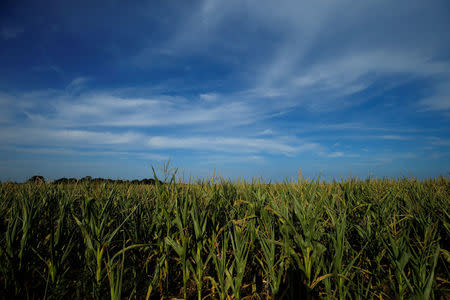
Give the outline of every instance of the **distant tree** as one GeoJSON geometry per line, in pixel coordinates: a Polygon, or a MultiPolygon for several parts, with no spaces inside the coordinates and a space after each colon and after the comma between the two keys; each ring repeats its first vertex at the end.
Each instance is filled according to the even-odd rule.
{"type": "Polygon", "coordinates": [[[68,181],[68,183],[72,183],[73,184],[78,182],[78,179],[74,178],[69,178],[68,181]]]}
{"type": "Polygon", "coordinates": [[[33,183],[41,182],[45,182],[45,178],[44,177],[39,175],[34,175],[36,176],[32,176],[30,179],[29,178],[27,182],[35,182],[33,183]]]}
{"type": "Polygon", "coordinates": [[[58,179],[52,182],[55,184],[65,184],[69,183],[69,179],[65,178],[62,178],[58,179]]]}
{"type": "Polygon", "coordinates": [[[143,179],[139,182],[142,184],[154,185],[155,184],[155,180],[153,179],[143,179]]]}
{"type": "Polygon", "coordinates": [[[105,182],[105,179],[101,178],[95,178],[90,181],[96,183],[101,183],[105,182]]]}
{"type": "Polygon", "coordinates": [[[82,178],[81,181],[84,182],[89,182],[93,179],[92,178],[91,176],[86,176],[82,178]]]}

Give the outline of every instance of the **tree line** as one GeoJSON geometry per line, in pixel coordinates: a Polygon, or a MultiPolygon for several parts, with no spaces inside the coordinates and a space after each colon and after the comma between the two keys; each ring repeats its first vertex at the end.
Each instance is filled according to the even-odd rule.
{"type": "MultiPolygon", "coordinates": [[[[140,184],[155,185],[155,179],[150,178],[146,178],[139,180],[138,179],[130,180],[97,178],[93,178],[90,176],[86,176],[80,179],[74,178],[64,178],[66,177],[61,178],[51,181],[51,183],[56,184],[71,184],[83,182],[96,183],[123,183],[140,184]]],[[[39,175],[35,175],[28,179],[27,182],[31,182],[35,183],[40,182],[46,182],[45,178],[39,175]]]]}

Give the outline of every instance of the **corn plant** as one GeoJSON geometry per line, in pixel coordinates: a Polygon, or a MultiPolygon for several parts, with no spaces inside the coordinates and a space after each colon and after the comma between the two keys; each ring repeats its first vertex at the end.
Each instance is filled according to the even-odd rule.
{"type": "Polygon", "coordinates": [[[175,219],[172,221],[175,223],[177,231],[174,236],[167,236],[165,239],[166,243],[174,250],[178,257],[181,267],[182,271],[183,283],[183,296],[186,300],[187,296],[187,283],[189,278],[190,264],[188,253],[188,249],[190,242],[191,237],[188,230],[188,223],[189,207],[190,203],[186,199],[182,199],[181,204],[176,198],[175,210],[175,219]]]}
{"type": "Polygon", "coordinates": [[[266,281],[267,281],[272,298],[277,298],[279,295],[279,291],[284,271],[286,257],[287,253],[283,251],[277,251],[277,246],[280,247],[280,243],[276,241],[274,221],[273,219],[266,210],[261,210],[260,226],[257,231],[258,241],[261,247],[262,257],[261,259],[256,257],[265,273],[266,281]]]}
{"type": "Polygon", "coordinates": [[[210,240],[209,247],[210,255],[214,264],[216,273],[216,277],[208,276],[207,277],[211,282],[213,286],[213,294],[217,291],[220,300],[226,299],[227,295],[232,283],[232,277],[225,275],[229,267],[229,263],[227,257],[228,248],[229,244],[229,235],[227,231],[225,231],[225,234],[221,234],[225,228],[221,228],[223,229],[214,231],[210,240]],[[220,236],[223,236],[220,243],[219,238],[220,236]]]}
{"type": "Polygon", "coordinates": [[[207,247],[208,242],[206,229],[207,223],[207,214],[203,211],[201,211],[198,204],[198,200],[193,199],[192,203],[193,203],[190,213],[191,219],[194,229],[194,247],[192,248],[190,268],[197,286],[197,290],[198,300],[202,300],[202,291],[204,276],[207,266],[211,256],[209,255],[205,258],[207,247]]]}
{"type": "Polygon", "coordinates": [[[113,222],[112,218],[110,217],[113,208],[112,203],[114,195],[114,188],[109,193],[106,202],[97,201],[94,197],[89,197],[82,200],[81,207],[81,221],[77,216],[73,215],[74,220],[82,232],[86,248],[86,257],[90,268],[95,272],[94,291],[95,297],[99,297],[99,290],[102,278],[102,272],[103,256],[106,249],[110,246],[112,241],[123,225],[132,214],[136,208],[133,209],[126,217],[121,224],[111,231],[109,229],[113,222]]]}
{"type": "Polygon", "coordinates": [[[244,274],[246,269],[250,246],[250,229],[246,227],[240,228],[236,225],[234,225],[229,233],[231,243],[233,252],[233,259],[230,267],[225,270],[225,273],[230,283],[231,288],[236,299],[240,299],[240,294],[243,281],[244,274]]]}

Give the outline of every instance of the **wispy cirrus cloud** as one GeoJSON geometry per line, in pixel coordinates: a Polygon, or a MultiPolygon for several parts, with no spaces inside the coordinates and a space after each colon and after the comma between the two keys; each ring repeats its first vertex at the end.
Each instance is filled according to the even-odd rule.
{"type": "Polygon", "coordinates": [[[0,136],[5,144],[25,145],[58,146],[69,145],[67,146],[86,147],[90,147],[100,145],[125,145],[134,144],[141,140],[142,140],[142,135],[135,132],[124,132],[116,133],[105,131],[94,131],[70,129],[65,129],[26,127],[6,127],[0,128],[0,136]]]}
{"type": "Polygon", "coordinates": [[[270,128],[266,129],[258,133],[257,135],[265,136],[268,135],[273,135],[274,133],[275,132],[271,129],[270,128]]]}
{"type": "MultiPolygon", "coordinates": [[[[445,78],[449,76],[450,65],[444,61],[431,61],[428,56],[419,54],[411,54],[405,55],[404,50],[387,50],[383,49],[348,53],[330,57],[326,57],[318,63],[301,67],[302,63],[297,63],[299,67],[290,71],[285,69],[275,72],[273,76],[265,75],[260,84],[271,89],[277,98],[284,97],[291,98],[296,97],[291,102],[298,106],[303,106],[314,111],[332,111],[359,105],[370,100],[368,96],[350,99],[349,97],[370,89],[377,81],[387,77],[391,78],[388,88],[393,88],[398,84],[403,84],[409,80],[417,80],[417,78],[428,79],[432,77],[445,78]]],[[[445,96],[440,98],[440,95],[448,95],[448,90],[441,88],[435,97],[421,100],[420,104],[435,110],[444,110],[448,109],[445,96]]],[[[259,97],[266,97],[264,91],[259,97]]],[[[295,61],[289,64],[296,65],[295,61]]]]}
{"type": "Polygon", "coordinates": [[[345,155],[344,152],[333,152],[329,154],[328,157],[333,157],[331,158],[339,157],[343,157],[345,155]]]}
{"type": "Polygon", "coordinates": [[[210,102],[218,100],[219,96],[219,94],[215,93],[207,93],[203,94],[200,94],[199,98],[205,101],[210,102]]]}
{"type": "Polygon", "coordinates": [[[169,96],[160,94],[148,95],[144,97],[127,96],[135,91],[127,90],[125,96],[113,91],[101,91],[85,90],[89,78],[79,77],[72,81],[65,90],[50,90],[36,91],[15,95],[5,94],[5,98],[14,99],[18,112],[25,114],[30,122],[40,126],[68,127],[73,126],[83,127],[90,126],[117,127],[158,127],[209,124],[215,124],[225,127],[251,124],[264,119],[270,118],[273,113],[277,111],[277,106],[265,106],[255,107],[254,100],[247,101],[234,95],[229,95],[222,97],[217,94],[202,94],[198,102],[194,99],[181,96],[169,96]],[[213,97],[217,100],[202,101],[206,97],[213,97]],[[45,100],[45,107],[41,105],[45,100]]]}
{"type": "Polygon", "coordinates": [[[389,140],[393,140],[402,141],[411,140],[411,137],[409,136],[393,135],[383,135],[378,138],[389,140]]]}
{"type": "Polygon", "coordinates": [[[359,158],[361,155],[357,153],[349,153],[341,151],[335,151],[337,152],[332,152],[327,154],[326,156],[330,158],[359,158]]]}
{"type": "MultiPolygon", "coordinates": [[[[446,81],[446,82],[438,84],[434,89],[434,93],[430,96],[420,100],[418,104],[422,109],[430,111],[450,111],[450,80],[446,81]]],[[[447,115],[450,116],[450,114],[447,115]]]]}
{"type": "Polygon", "coordinates": [[[200,162],[203,165],[215,165],[234,164],[251,163],[262,164],[267,163],[267,159],[262,155],[241,155],[243,154],[234,155],[227,153],[226,155],[222,155],[216,154],[204,156],[200,162]]]}
{"type": "MultiPolygon", "coordinates": [[[[272,116],[274,108],[268,107],[255,108],[252,104],[227,98],[214,101],[193,101],[184,97],[157,95],[141,98],[128,97],[110,92],[97,92],[93,91],[74,94],[67,89],[63,91],[53,90],[37,91],[11,96],[8,101],[13,101],[17,104],[13,109],[14,115],[23,115],[21,124],[14,120],[13,124],[0,128],[0,136],[6,144],[10,144],[37,147],[77,147],[94,148],[99,146],[108,147],[113,146],[124,151],[132,149],[142,151],[175,150],[179,149],[186,150],[234,153],[261,153],[288,156],[292,157],[303,152],[313,152],[321,147],[319,143],[300,140],[294,136],[275,137],[271,129],[263,132],[264,138],[255,138],[252,130],[235,134],[231,131],[228,135],[224,136],[222,131],[225,126],[230,128],[252,126],[272,116]],[[211,129],[196,131],[196,126],[206,126],[211,129]],[[46,105],[43,109],[41,99],[46,99],[46,105]],[[160,130],[168,135],[154,134],[160,130]],[[188,128],[193,128],[189,134],[188,128]],[[177,134],[181,130],[184,134],[177,134]]],[[[68,86],[84,86],[85,78],[77,78],[68,86]]]]}
{"type": "MultiPolygon", "coordinates": [[[[390,83],[384,88],[393,88],[410,80],[448,77],[450,67],[447,60],[437,59],[446,52],[450,39],[442,38],[441,31],[423,25],[445,18],[442,12],[443,1],[432,6],[416,1],[407,5],[385,1],[355,4],[345,1],[339,4],[329,1],[311,4],[306,4],[295,1],[285,1],[274,7],[270,1],[260,1],[257,5],[252,1],[200,1],[193,10],[184,15],[185,22],[180,23],[159,49],[166,49],[169,56],[182,57],[200,55],[210,57],[218,64],[236,65],[230,72],[245,84],[242,90],[250,92],[257,98],[269,98],[282,101],[285,107],[304,107],[313,111],[333,111],[367,102],[371,98],[366,95],[357,99],[348,99],[348,97],[368,90],[381,79],[390,77],[390,83]],[[411,18],[416,18],[420,15],[418,22],[413,26],[415,35],[411,35],[411,28],[404,25],[411,18]],[[255,55],[248,55],[248,43],[260,49],[255,55]],[[239,31],[229,30],[231,20],[239,27],[239,31]],[[276,46],[269,44],[266,40],[276,40],[276,46]],[[257,26],[260,34],[252,34],[257,26]],[[377,19],[363,16],[378,15],[377,19]],[[241,56],[246,57],[245,61],[238,61],[241,56]],[[384,34],[388,27],[390,35],[384,34]],[[356,29],[356,24],[365,30],[356,29]]],[[[424,106],[446,109],[445,99],[437,97],[423,100],[424,106]]],[[[146,49],[140,54],[147,62],[153,55],[146,49]]],[[[370,91],[375,96],[380,91],[370,91]]]]}
{"type": "Polygon", "coordinates": [[[171,158],[168,155],[153,153],[146,151],[124,151],[104,150],[82,149],[82,150],[74,148],[59,148],[51,147],[53,148],[43,147],[25,147],[9,146],[0,147],[0,150],[5,151],[12,151],[16,153],[29,153],[35,155],[69,156],[96,157],[120,157],[129,159],[132,158],[137,158],[142,160],[161,161],[167,161],[171,158]]]}
{"type": "Polygon", "coordinates": [[[147,98],[124,98],[107,95],[92,95],[73,102],[65,101],[58,104],[56,119],[71,121],[75,124],[80,124],[82,119],[84,124],[91,125],[131,127],[174,126],[221,122],[226,125],[233,124],[247,124],[253,122],[260,117],[263,112],[255,110],[249,105],[244,102],[228,102],[212,106],[189,102],[186,98],[176,97],[159,96],[147,98]]]}
{"type": "Polygon", "coordinates": [[[91,80],[89,77],[78,77],[74,79],[66,86],[66,91],[67,91],[71,93],[77,93],[84,89],[85,88],[87,83],[91,80]]]}
{"type": "Polygon", "coordinates": [[[297,140],[295,144],[287,140],[275,139],[240,138],[230,137],[191,137],[187,138],[179,137],[168,137],[158,136],[149,138],[148,144],[151,148],[160,149],[187,149],[201,151],[215,150],[218,151],[240,153],[265,153],[280,154],[291,156],[304,151],[313,151],[320,148],[319,144],[315,143],[307,142],[302,143],[297,140]]]}

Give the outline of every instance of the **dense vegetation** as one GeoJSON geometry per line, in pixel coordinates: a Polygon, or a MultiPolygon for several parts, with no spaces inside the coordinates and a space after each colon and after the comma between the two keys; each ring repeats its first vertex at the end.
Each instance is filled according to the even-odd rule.
{"type": "Polygon", "coordinates": [[[89,181],[48,183],[38,180],[22,184],[0,183],[0,295],[5,298],[52,299],[66,297],[81,299],[144,299],[148,298],[233,299],[253,298],[258,299],[312,299],[316,298],[341,299],[445,299],[449,294],[450,180],[444,177],[422,181],[411,179],[392,180],[388,179],[359,181],[355,179],[330,183],[304,181],[275,184],[216,181],[176,182],[173,177],[153,185],[89,181]]]}

